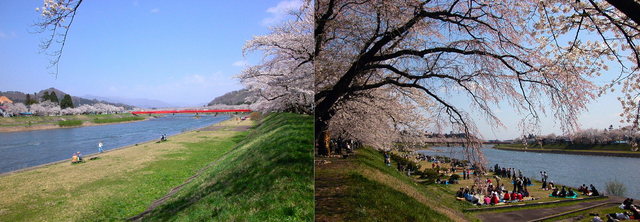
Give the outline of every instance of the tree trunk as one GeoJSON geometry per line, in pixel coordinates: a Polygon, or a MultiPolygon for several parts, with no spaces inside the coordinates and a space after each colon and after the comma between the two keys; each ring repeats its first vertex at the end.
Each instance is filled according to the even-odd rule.
{"type": "Polygon", "coordinates": [[[331,152],[330,143],[330,134],[325,130],[320,132],[320,136],[316,138],[317,149],[318,155],[329,156],[331,152]]]}

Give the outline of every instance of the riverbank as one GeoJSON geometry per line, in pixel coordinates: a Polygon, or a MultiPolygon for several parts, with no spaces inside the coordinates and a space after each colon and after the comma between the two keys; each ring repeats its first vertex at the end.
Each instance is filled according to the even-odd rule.
{"type": "Polygon", "coordinates": [[[11,117],[0,118],[0,133],[7,132],[19,132],[39,130],[43,130],[67,128],[71,128],[91,126],[115,124],[130,122],[144,121],[148,119],[157,117],[156,115],[148,116],[139,116],[139,118],[135,118],[132,114],[125,113],[123,114],[110,114],[88,115],[51,116],[33,116],[11,117]],[[73,120],[81,121],[81,125],[65,127],[59,125],[59,121],[75,121],[73,120]]]}
{"type": "Polygon", "coordinates": [[[248,129],[256,124],[249,120],[242,121],[228,120],[211,126],[169,137],[167,142],[152,141],[92,155],[98,159],[89,160],[92,156],[85,156],[86,163],[71,164],[67,161],[0,176],[0,221],[102,221],[125,220],[148,210],[151,205],[164,209],[163,202],[174,212],[168,215],[169,210],[153,211],[142,219],[153,218],[167,220],[194,220],[204,215],[210,219],[216,217],[210,213],[220,213],[216,216],[222,221],[246,218],[258,220],[278,218],[285,220],[313,220],[313,214],[313,169],[312,164],[313,118],[291,114],[280,114],[263,122],[255,129],[248,129]],[[206,198],[213,198],[218,202],[215,207],[200,207],[213,202],[206,198]],[[298,142],[305,139],[309,142],[303,146],[298,142]],[[243,192],[248,188],[252,192],[243,192]],[[195,199],[188,195],[197,195],[195,199]]]}
{"type": "Polygon", "coordinates": [[[493,147],[495,149],[513,151],[527,152],[546,153],[564,154],[583,155],[603,156],[624,157],[629,157],[640,158],[640,152],[627,151],[607,150],[584,150],[562,149],[553,149],[527,148],[516,146],[518,145],[511,146],[511,144],[507,145],[501,145],[497,145],[493,147]]]}
{"type": "Polygon", "coordinates": [[[476,219],[470,214],[462,212],[465,205],[458,201],[438,186],[418,184],[414,179],[403,174],[394,167],[386,166],[383,162],[384,156],[371,148],[366,147],[355,150],[355,154],[345,159],[316,157],[315,179],[316,183],[316,221],[361,221],[369,219],[384,221],[470,221],[476,219]]]}
{"type": "MultiPolygon", "coordinates": [[[[149,203],[165,194],[170,188],[179,184],[213,159],[217,159],[232,148],[246,136],[246,132],[232,131],[239,125],[234,121],[225,121],[217,125],[226,127],[217,131],[198,132],[194,131],[170,137],[169,141],[161,143],[151,142],[130,146],[96,155],[97,160],[89,160],[91,156],[85,157],[86,162],[72,165],[67,161],[39,167],[29,170],[3,175],[0,180],[0,221],[41,221],[121,220],[144,210],[149,203]]],[[[248,121],[244,121],[240,125],[253,124],[248,121]]]]}

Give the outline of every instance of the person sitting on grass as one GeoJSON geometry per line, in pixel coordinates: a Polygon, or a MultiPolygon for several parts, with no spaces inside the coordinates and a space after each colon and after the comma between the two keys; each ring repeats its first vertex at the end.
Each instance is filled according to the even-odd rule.
{"type": "Polygon", "coordinates": [[[597,190],[593,185],[594,184],[590,184],[591,190],[590,189],[591,195],[592,196],[599,196],[599,192],[597,190]]]}
{"type": "Polygon", "coordinates": [[[464,188],[461,187],[456,193],[456,197],[459,198],[464,198],[464,188]]]}
{"type": "Polygon", "coordinates": [[[72,156],[72,162],[70,163],[75,163],[79,162],[78,159],[78,157],[76,153],[75,152],[72,156]]]}
{"type": "Polygon", "coordinates": [[[621,206],[621,208],[626,210],[630,210],[633,203],[633,199],[629,198],[628,198],[624,200],[621,206]]]}
{"type": "Polygon", "coordinates": [[[79,163],[83,161],[83,159],[79,151],[78,152],[73,154],[72,157],[72,163],[79,163]]]}
{"type": "Polygon", "coordinates": [[[577,194],[571,189],[573,188],[568,188],[568,192],[567,196],[572,197],[577,196],[577,194]]]}
{"type": "Polygon", "coordinates": [[[566,187],[564,186],[562,186],[562,188],[560,192],[558,194],[559,197],[566,197],[567,195],[566,187]]]}
{"type": "Polygon", "coordinates": [[[491,203],[494,204],[494,205],[499,203],[500,201],[499,197],[497,196],[500,195],[496,192],[493,192],[492,198],[491,199],[491,203]]]}
{"type": "Polygon", "coordinates": [[[559,192],[557,188],[553,189],[553,190],[551,194],[553,197],[558,197],[559,196],[559,192]]]}
{"type": "Polygon", "coordinates": [[[631,217],[636,220],[640,220],[640,209],[639,209],[634,205],[630,205],[630,209],[632,214],[631,217]]]}

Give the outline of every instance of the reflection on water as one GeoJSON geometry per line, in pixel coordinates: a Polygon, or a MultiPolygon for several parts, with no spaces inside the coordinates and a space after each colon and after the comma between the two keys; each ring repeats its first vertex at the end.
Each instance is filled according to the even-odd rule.
{"type": "MultiPolygon", "coordinates": [[[[626,196],[638,199],[640,198],[640,175],[637,170],[640,169],[640,158],[596,156],[561,154],[508,151],[489,148],[484,148],[483,151],[491,169],[494,164],[498,164],[502,167],[512,167],[522,170],[523,174],[528,177],[540,179],[539,171],[547,171],[550,181],[575,187],[585,184],[594,184],[598,190],[605,191],[605,186],[606,182],[616,180],[624,184],[627,190],[626,196]]],[[[436,147],[430,150],[422,150],[418,152],[428,155],[447,156],[464,160],[461,147],[436,147]]]]}
{"type": "Polygon", "coordinates": [[[146,121],[86,127],[22,132],[0,133],[0,173],[67,159],[71,157],[74,152],[80,152],[84,155],[98,152],[97,144],[102,140],[104,144],[103,150],[108,150],[160,138],[162,134],[172,135],[213,124],[229,118],[229,116],[214,116],[204,115],[196,119],[191,115],[175,115],[152,119],[146,121]]]}

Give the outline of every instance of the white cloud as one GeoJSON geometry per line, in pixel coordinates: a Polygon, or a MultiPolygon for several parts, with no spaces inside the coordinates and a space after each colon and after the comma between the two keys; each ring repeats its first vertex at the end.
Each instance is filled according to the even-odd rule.
{"type": "Polygon", "coordinates": [[[237,61],[233,63],[232,62],[232,66],[240,67],[244,67],[248,66],[248,62],[245,60],[241,60],[237,61]]]}
{"type": "Polygon", "coordinates": [[[17,37],[17,34],[14,32],[13,31],[9,33],[7,33],[0,31],[0,39],[6,39],[13,38],[17,37]]]}
{"type": "Polygon", "coordinates": [[[271,16],[263,19],[262,21],[262,25],[269,26],[267,25],[272,25],[280,22],[284,20],[290,11],[295,10],[301,7],[303,3],[301,0],[285,0],[280,2],[274,7],[269,8],[265,11],[271,14],[271,16]]]}
{"type": "Polygon", "coordinates": [[[158,13],[160,12],[160,9],[156,8],[154,8],[150,10],[150,13],[155,13],[153,14],[158,13]]]}

